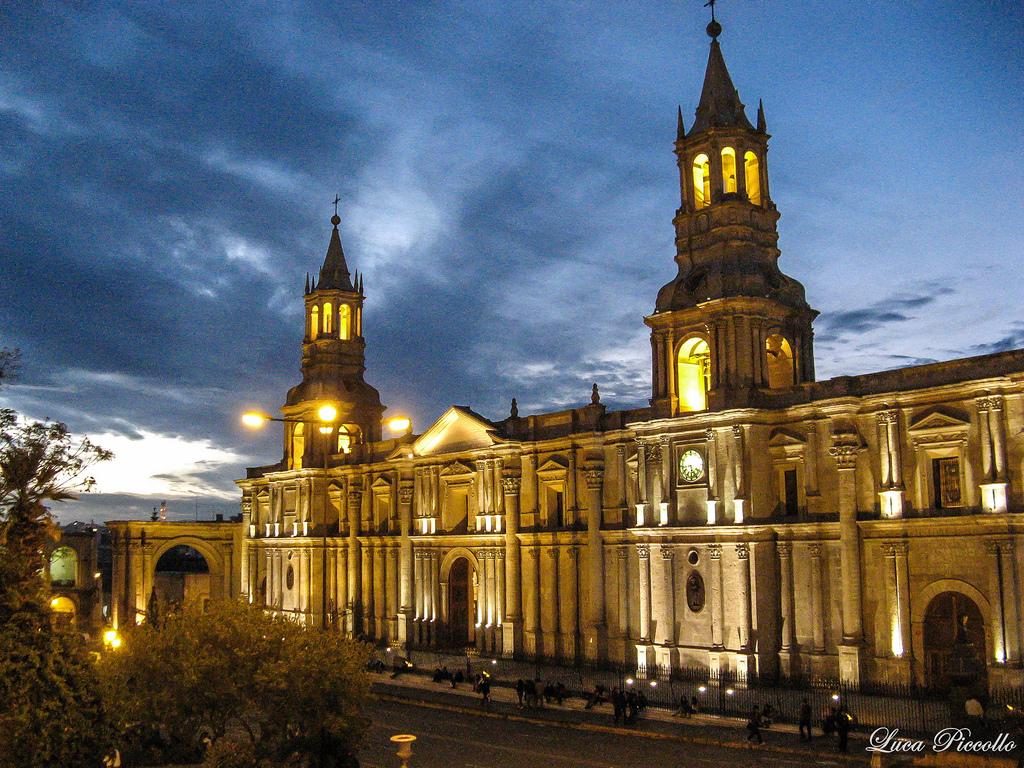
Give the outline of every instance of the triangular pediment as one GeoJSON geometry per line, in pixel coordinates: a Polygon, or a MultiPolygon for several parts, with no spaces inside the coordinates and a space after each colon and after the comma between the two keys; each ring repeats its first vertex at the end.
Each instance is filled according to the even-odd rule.
{"type": "Polygon", "coordinates": [[[568,464],[566,460],[559,456],[551,456],[541,465],[537,469],[537,473],[540,474],[558,472],[567,472],[568,464]]]}
{"type": "Polygon", "coordinates": [[[464,462],[456,460],[446,466],[442,469],[440,474],[443,476],[455,476],[473,474],[474,470],[472,467],[464,462]]]}
{"type": "Polygon", "coordinates": [[[952,409],[940,408],[934,408],[916,416],[912,421],[909,427],[910,431],[918,432],[936,430],[965,429],[970,426],[969,419],[952,409]]]}
{"type": "Polygon", "coordinates": [[[498,444],[502,441],[497,435],[497,428],[485,419],[466,408],[452,406],[428,429],[413,443],[413,451],[418,456],[425,456],[464,451],[490,447],[498,444]]]}
{"type": "Polygon", "coordinates": [[[784,428],[776,428],[771,433],[769,439],[769,447],[776,447],[805,446],[808,438],[796,431],[784,428]]]}
{"type": "Polygon", "coordinates": [[[379,476],[371,485],[371,489],[381,491],[389,491],[391,487],[391,483],[383,476],[379,476]]]}

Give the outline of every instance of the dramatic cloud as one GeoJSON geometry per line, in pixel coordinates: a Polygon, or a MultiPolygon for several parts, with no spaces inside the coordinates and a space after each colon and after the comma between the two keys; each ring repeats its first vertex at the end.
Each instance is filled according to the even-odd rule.
{"type": "MultiPolygon", "coordinates": [[[[655,3],[362,3],[249,6],[8,4],[1,13],[4,41],[0,56],[0,346],[21,346],[24,364],[18,384],[0,390],[0,401],[33,416],[59,418],[117,450],[119,459],[103,471],[104,492],[64,507],[64,517],[138,516],[167,496],[175,516],[234,511],[232,479],[281,455],[280,433],[242,433],[236,415],[250,404],[275,409],[298,376],[302,280],[320,266],[329,233],[330,199],[340,193],[343,242],[351,267],[365,274],[368,377],[393,411],[409,412],[423,429],[453,401],[502,418],[513,395],[526,413],[587,403],[594,381],[610,406],[637,407],[648,399],[650,349],[644,322],[660,286],[674,276],[672,216],[678,204],[678,177],[672,150],[677,102],[691,120],[706,62],[705,9],[662,0],[655,3]]],[[[1024,325],[1018,298],[1023,236],[1024,163],[1016,145],[1024,72],[1018,49],[1024,26],[1019,4],[997,3],[973,9],[968,20],[953,2],[902,8],[873,3],[751,4],[728,11],[722,43],[732,74],[748,106],[763,96],[772,135],[771,190],[781,212],[782,268],[805,284],[817,320],[817,373],[823,377],[1022,346],[1024,325]]]]}

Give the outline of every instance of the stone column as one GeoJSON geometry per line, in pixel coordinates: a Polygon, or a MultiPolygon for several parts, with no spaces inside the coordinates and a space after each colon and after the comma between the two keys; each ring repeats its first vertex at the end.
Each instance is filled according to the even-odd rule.
{"type": "Polygon", "coordinates": [[[651,628],[652,611],[651,598],[650,550],[648,544],[637,544],[636,548],[638,557],[639,585],[639,630],[640,636],[636,645],[638,662],[638,669],[645,669],[650,665],[654,665],[656,661],[650,652],[652,643],[651,628]]]}
{"type": "Polygon", "coordinates": [[[898,430],[898,411],[890,410],[877,413],[878,434],[881,474],[881,488],[879,492],[881,514],[883,518],[899,518],[903,516],[903,494],[901,461],[898,430]]]}
{"type": "Polygon", "coordinates": [[[724,648],[724,584],[721,557],[721,546],[717,544],[708,546],[708,552],[711,562],[712,644],[714,648],[720,650],[724,648]]]}
{"type": "Polygon", "coordinates": [[[746,459],[744,433],[744,428],[738,425],[732,427],[734,447],[734,469],[735,477],[734,500],[734,524],[742,524],[748,511],[746,508],[747,494],[745,471],[745,463],[746,459]]]}
{"type": "Polygon", "coordinates": [[[265,592],[263,596],[263,603],[265,607],[269,607],[273,606],[275,602],[274,594],[274,581],[275,575],[273,550],[265,547],[264,551],[265,561],[265,592]]]}
{"type": "Polygon", "coordinates": [[[674,550],[671,545],[664,544],[659,547],[661,558],[662,584],[663,597],[661,614],[657,620],[657,628],[660,642],[656,650],[656,658],[657,666],[662,669],[674,669],[678,664],[678,652],[676,648],[676,621],[675,604],[676,596],[675,583],[674,550]]]}
{"type": "Polygon", "coordinates": [[[385,565],[385,594],[387,637],[388,643],[395,643],[397,639],[398,615],[399,586],[397,576],[398,568],[399,550],[393,547],[385,547],[384,551],[385,565]]]}
{"type": "Polygon", "coordinates": [[[397,623],[397,645],[402,649],[407,647],[412,638],[412,624],[414,612],[413,601],[413,574],[411,530],[412,526],[412,504],[414,487],[409,484],[402,484],[399,489],[400,559],[399,570],[400,590],[397,623]]]}
{"type": "Polygon", "coordinates": [[[578,616],[579,612],[578,591],[578,571],[579,549],[575,546],[570,546],[562,549],[564,565],[559,568],[564,580],[564,589],[560,588],[561,604],[563,608],[560,619],[561,627],[561,655],[564,660],[576,662],[578,654],[578,616]]]}
{"type": "Polygon", "coordinates": [[[336,551],[336,606],[339,629],[342,633],[348,633],[348,627],[347,606],[349,602],[348,579],[348,552],[346,548],[338,547],[336,551]]]}
{"type": "Polygon", "coordinates": [[[502,488],[505,498],[505,566],[504,617],[502,627],[502,654],[508,659],[523,650],[522,632],[523,626],[521,590],[521,550],[518,536],[519,524],[519,494],[522,480],[517,476],[505,476],[502,480],[502,488]]]}
{"type": "Polygon", "coordinates": [[[675,507],[674,496],[671,486],[672,468],[672,451],[670,437],[661,435],[659,442],[661,457],[661,500],[659,506],[659,514],[658,525],[667,526],[676,523],[673,513],[675,507]]]}
{"type": "Polygon", "coordinates": [[[362,559],[362,582],[361,586],[362,606],[362,633],[369,637],[376,637],[375,614],[374,564],[373,548],[368,545],[362,559]]]}
{"type": "Polygon", "coordinates": [[[529,566],[529,574],[528,609],[526,613],[526,633],[535,656],[543,656],[543,642],[542,609],[543,598],[541,590],[541,548],[537,546],[532,546],[527,551],[529,566]]]}
{"type": "Polygon", "coordinates": [[[544,655],[552,658],[557,657],[560,639],[559,624],[558,548],[556,544],[545,548],[546,564],[540,566],[541,570],[542,588],[538,593],[541,597],[541,606],[547,606],[547,610],[541,610],[544,655]],[[542,586],[545,582],[549,588],[545,591],[542,586]]]}
{"type": "Polygon", "coordinates": [[[746,680],[753,663],[753,645],[751,641],[752,625],[752,609],[751,602],[749,548],[747,544],[741,543],[735,545],[738,568],[739,606],[740,611],[739,632],[739,651],[734,658],[736,671],[740,680],[746,680]]]}
{"type": "Polygon", "coordinates": [[[373,585],[374,593],[375,621],[376,632],[375,637],[379,639],[385,639],[387,632],[387,619],[388,613],[386,601],[387,583],[385,549],[384,545],[374,545],[373,550],[374,566],[373,570],[374,576],[374,581],[373,585]]]}
{"type": "Polygon", "coordinates": [[[423,563],[423,551],[418,548],[414,550],[414,577],[415,599],[414,642],[418,644],[423,642],[421,634],[422,630],[422,623],[425,617],[425,601],[424,587],[425,581],[423,563]]]}
{"type": "Polygon", "coordinates": [[[640,528],[648,523],[649,514],[649,509],[647,491],[646,444],[640,439],[636,438],[637,450],[637,464],[638,468],[637,477],[637,499],[635,525],[640,528]]]}
{"type": "Polygon", "coordinates": [[[822,544],[815,543],[808,546],[808,552],[810,556],[811,578],[811,605],[813,617],[813,636],[814,652],[819,654],[825,652],[825,618],[823,606],[822,579],[822,544]]]}
{"type": "Polygon", "coordinates": [[[828,451],[835,461],[839,477],[840,565],[842,589],[843,640],[839,647],[840,678],[845,683],[855,686],[859,685],[861,677],[863,642],[860,549],[860,536],[857,524],[856,475],[856,457],[861,447],[855,444],[839,443],[828,451]]]}
{"type": "Polygon", "coordinates": [[[1001,513],[1006,512],[1008,507],[1008,487],[1006,469],[1005,425],[1002,416],[1003,402],[1001,397],[984,397],[976,401],[981,429],[981,436],[984,482],[979,485],[983,509],[988,512],[1001,513]]]}
{"type": "Polygon", "coordinates": [[[577,488],[577,459],[575,446],[570,446],[568,453],[568,466],[566,474],[566,494],[568,507],[567,512],[567,518],[574,526],[579,519],[579,502],[577,488]]]}
{"type": "Polygon", "coordinates": [[[495,548],[494,553],[495,562],[494,569],[494,589],[495,593],[494,606],[494,617],[497,635],[496,642],[496,651],[501,651],[503,644],[503,633],[506,577],[505,570],[505,553],[503,548],[495,548]]]}
{"type": "Polygon", "coordinates": [[[438,618],[438,608],[440,604],[439,589],[439,553],[435,551],[429,551],[430,575],[430,582],[429,584],[430,596],[429,604],[430,608],[431,636],[432,642],[436,644],[439,636],[438,618]]]}
{"type": "Polygon", "coordinates": [[[718,482],[716,457],[717,453],[715,438],[716,434],[714,429],[710,428],[705,430],[706,452],[706,469],[708,481],[708,497],[706,503],[706,523],[711,526],[718,522],[718,482]]]}
{"type": "Polygon", "coordinates": [[[484,609],[484,629],[485,637],[484,650],[490,652],[494,647],[494,625],[495,621],[494,600],[494,583],[495,579],[494,566],[494,551],[490,549],[483,549],[481,553],[484,574],[483,587],[481,591],[484,609]]]}
{"type": "Polygon", "coordinates": [[[366,580],[361,577],[364,571],[361,560],[361,552],[359,540],[360,522],[361,488],[350,482],[347,500],[348,528],[348,570],[347,574],[348,590],[348,601],[347,634],[353,635],[365,630],[365,622],[368,618],[363,600],[367,593],[365,589],[366,580]]]}
{"type": "Polygon", "coordinates": [[[628,657],[628,653],[625,646],[630,635],[629,618],[629,593],[628,570],[628,549],[625,545],[617,548],[617,578],[618,600],[618,635],[624,642],[623,656],[628,657]]]}
{"type": "Polygon", "coordinates": [[[1021,629],[1020,620],[1018,579],[1014,549],[1015,545],[1011,539],[999,543],[1000,548],[1002,592],[1005,606],[1004,613],[1004,619],[1006,630],[1005,642],[1007,663],[1018,664],[1021,659],[1021,640],[1020,635],[1021,629]]]}
{"type": "Polygon", "coordinates": [[[588,503],[586,559],[587,567],[588,597],[587,603],[588,609],[584,637],[584,656],[589,662],[607,658],[607,638],[605,614],[604,545],[601,531],[602,513],[603,468],[592,467],[585,472],[587,488],[588,503]]]}
{"type": "Polygon", "coordinates": [[[991,609],[990,616],[994,653],[996,661],[1004,664],[1007,660],[1006,629],[1004,619],[1000,555],[999,541],[988,541],[985,546],[989,559],[987,571],[989,575],[989,598],[991,609]]]}
{"type": "Polygon", "coordinates": [[[784,677],[791,677],[794,673],[793,660],[792,656],[795,649],[795,634],[794,611],[792,545],[788,542],[776,542],[776,552],[779,559],[780,575],[780,605],[781,627],[781,645],[779,654],[781,671],[784,677]]]}

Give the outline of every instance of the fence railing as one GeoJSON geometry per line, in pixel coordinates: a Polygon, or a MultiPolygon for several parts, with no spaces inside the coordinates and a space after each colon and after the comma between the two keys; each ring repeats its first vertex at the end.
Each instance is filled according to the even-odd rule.
{"type": "MultiPolygon", "coordinates": [[[[854,728],[870,730],[884,726],[912,734],[931,734],[960,723],[960,714],[948,696],[914,685],[887,683],[866,683],[856,688],[833,678],[780,679],[773,676],[741,675],[728,671],[716,671],[700,667],[638,669],[624,664],[561,664],[551,660],[492,658],[434,650],[414,650],[407,652],[416,673],[428,675],[445,666],[451,674],[460,670],[468,683],[483,671],[490,675],[493,685],[513,687],[518,679],[531,679],[556,686],[561,682],[570,697],[587,697],[597,686],[642,692],[649,706],[678,710],[683,699],[697,712],[722,716],[747,717],[756,706],[762,712],[768,707],[774,722],[797,723],[804,699],[811,707],[814,726],[819,728],[833,709],[842,706],[854,717],[854,728]]],[[[1024,689],[1013,687],[993,687],[984,703],[989,723],[1017,717],[1024,711],[1024,689]]],[[[378,657],[390,668],[392,654],[382,652],[378,657]]]]}

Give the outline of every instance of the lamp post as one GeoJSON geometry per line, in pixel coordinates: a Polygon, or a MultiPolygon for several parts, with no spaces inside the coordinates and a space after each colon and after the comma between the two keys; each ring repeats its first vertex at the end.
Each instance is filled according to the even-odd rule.
{"type": "MultiPolygon", "coordinates": [[[[318,407],[316,420],[287,417],[280,418],[274,417],[264,411],[250,410],[243,413],[241,417],[242,424],[251,429],[260,429],[269,422],[317,425],[319,433],[326,436],[334,432],[334,424],[338,417],[338,411],[334,405],[328,403],[318,407]]],[[[324,454],[324,468],[327,468],[328,457],[332,452],[325,447],[324,454]]]]}
{"type": "Polygon", "coordinates": [[[389,431],[397,435],[402,436],[411,434],[412,430],[412,420],[407,416],[398,415],[390,418],[386,420],[385,424],[389,431]]]}

